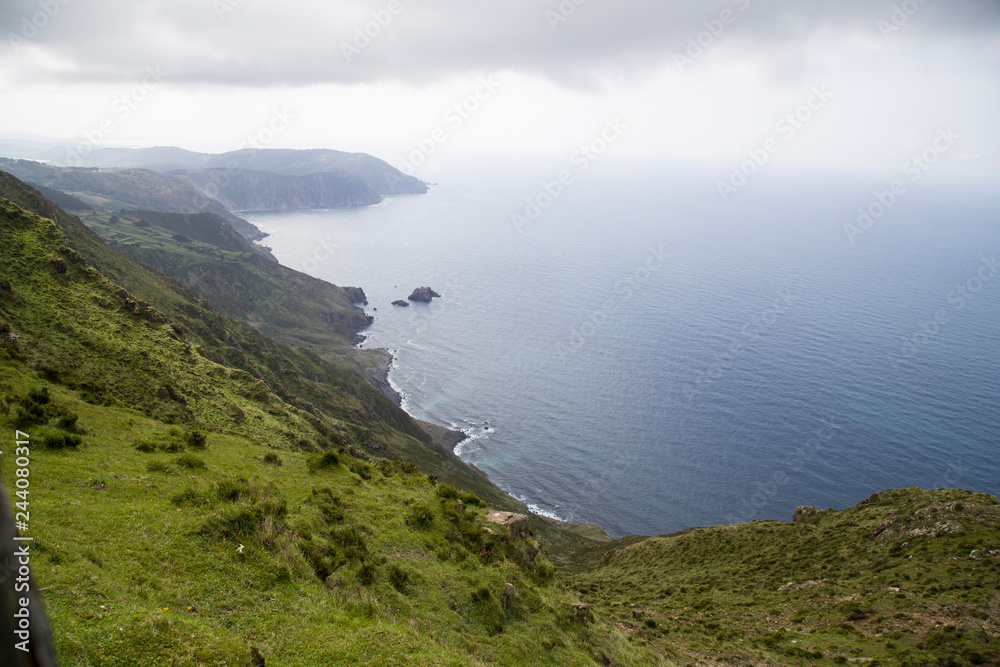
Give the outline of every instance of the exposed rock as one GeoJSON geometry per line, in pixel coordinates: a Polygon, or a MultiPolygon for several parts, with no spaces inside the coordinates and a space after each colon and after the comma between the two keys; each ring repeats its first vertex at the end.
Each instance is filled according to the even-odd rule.
{"type": "Polygon", "coordinates": [[[527,515],[509,512],[493,511],[489,511],[487,518],[488,521],[504,526],[508,528],[512,539],[530,536],[529,518],[527,515]]]}
{"type": "Polygon", "coordinates": [[[428,303],[435,297],[439,297],[442,296],[429,287],[422,287],[416,288],[408,298],[411,301],[416,301],[428,303]]]}
{"type": "Polygon", "coordinates": [[[392,305],[397,306],[403,307],[407,307],[410,305],[408,301],[402,300],[397,300],[392,302],[392,305]]]}
{"type": "Polygon", "coordinates": [[[795,522],[799,521],[802,518],[814,514],[818,513],[822,511],[817,508],[809,506],[798,506],[793,513],[792,521],[795,522]]]}
{"type": "Polygon", "coordinates": [[[585,604],[572,604],[573,614],[573,620],[578,623],[587,624],[590,619],[590,607],[585,604]]]}

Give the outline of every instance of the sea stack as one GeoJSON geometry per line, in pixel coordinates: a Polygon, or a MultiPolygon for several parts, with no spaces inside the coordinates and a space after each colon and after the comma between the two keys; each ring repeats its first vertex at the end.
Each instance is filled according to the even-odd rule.
{"type": "Polygon", "coordinates": [[[442,296],[429,287],[417,287],[408,298],[411,301],[415,301],[427,303],[431,302],[432,298],[438,297],[442,296]]]}

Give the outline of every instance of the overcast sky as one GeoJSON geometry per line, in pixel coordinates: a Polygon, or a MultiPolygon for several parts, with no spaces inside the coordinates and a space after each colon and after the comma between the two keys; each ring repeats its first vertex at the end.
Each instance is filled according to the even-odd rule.
{"type": "Polygon", "coordinates": [[[932,145],[939,131],[950,127],[959,138],[948,160],[983,172],[1000,170],[1000,0],[550,0],[295,0],[4,0],[0,8],[0,132],[94,139],[101,145],[175,145],[194,150],[231,151],[253,136],[273,147],[323,147],[372,153],[396,165],[416,156],[418,176],[428,177],[444,166],[484,157],[531,160],[564,160],[616,118],[623,129],[613,148],[616,157],[735,161],[775,140],[774,162],[861,166],[894,166],[932,145]]]}

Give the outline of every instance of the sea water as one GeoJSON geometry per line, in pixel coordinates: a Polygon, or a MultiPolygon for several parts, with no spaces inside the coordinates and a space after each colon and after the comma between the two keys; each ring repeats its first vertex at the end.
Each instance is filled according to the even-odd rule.
{"type": "Polygon", "coordinates": [[[724,199],[716,184],[727,172],[709,167],[601,164],[558,184],[564,165],[464,170],[442,174],[426,196],[397,196],[364,208],[249,215],[282,263],[333,283],[364,287],[374,321],[362,346],[388,348],[396,355],[390,378],[412,415],[467,432],[457,452],[538,512],[568,520],[597,523],[613,535],[666,533],[690,527],[770,518],[789,520],[796,505],[845,508],[884,488],[958,487],[1000,493],[1000,284],[1000,198],[996,190],[928,176],[889,202],[891,175],[865,177],[776,170],[755,177],[724,199]],[[430,304],[390,305],[423,285],[442,294],[430,304]]]}

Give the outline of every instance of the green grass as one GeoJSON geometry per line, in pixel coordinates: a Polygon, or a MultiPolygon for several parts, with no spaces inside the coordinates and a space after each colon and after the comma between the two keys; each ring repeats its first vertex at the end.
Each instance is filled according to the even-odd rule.
{"type": "Polygon", "coordinates": [[[600,611],[678,660],[694,656],[728,656],[735,661],[767,660],[776,664],[837,664],[856,658],[871,658],[883,665],[946,665],[997,664],[1000,657],[1000,504],[994,496],[958,490],[929,491],[905,489],[878,493],[853,509],[817,512],[794,523],[762,521],[739,525],[692,529],[656,538],[633,538],[583,552],[573,572],[567,574],[573,588],[600,611]]]}
{"type": "MultiPolygon", "coordinates": [[[[32,571],[46,598],[63,665],[249,665],[256,650],[272,665],[571,665],[750,664],[988,665],[1000,662],[1000,504],[993,496],[957,490],[881,492],[851,510],[810,512],[792,525],[774,521],[694,529],[667,536],[609,541],[599,528],[530,518],[534,536],[513,540],[505,528],[486,522],[487,508],[526,512],[526,508],[451,454],[445,432],[426,432],[354,370],[306,349],[288,347],[217,311],[191,290],[109,247],[78,220],[2,173],[0,203],[0,431],[31,433],[32,571]]],[[[196,249],[194,234],[180,241],[151,223],[142,229],[196,249]]],[[[14,480],[7,464],[1,472],[9,490],[14,480]]]]}
{"type": "MultiPolygon", "coordinates": [[[[460,510],[411,465],[343,454],[339,465],[313,468],[307,452],[283,452],[281,467],[265,462],[272,449],[235,435],[209,434],[205,449],[196,452],[139,451],[133,443],[184,441],[184,432],[126,408],[90,405],[65,389],[50,385],[51,403],[77,415],[84,443],[73,452],[31,447],[31,534],[36,537],[33,573],[44,591],[62,665],[249,665],[250,646],[256,646],[270,665],[364,664],[397,665],[588,665],[606,655],[619,664],[656,664],[656,659],[605,623],[583,627],[572,622],[571,604],[579,600],[546,577],[542,555],[530,566],[528,556],[536,548],[533,540],[510,540],[499,526],[485,523],[485,509],[467,504],[460,510]],[[367,478],[350,471],[351,461],[371,467],[367,478]],[[177,465],[184,457],[197,457],[200,466],[177,465]],[[420,508],[428,520],[412,522],[413,508],[420,508]]],[[[8,397],[42,382],[11,359],[0,362],[0,375],[8,397]]],[[[4,468],[4,482],[12,488],[11,470],[4,468]]],[[[34,442],[39,424],[28,429],[34,442]]]]}

